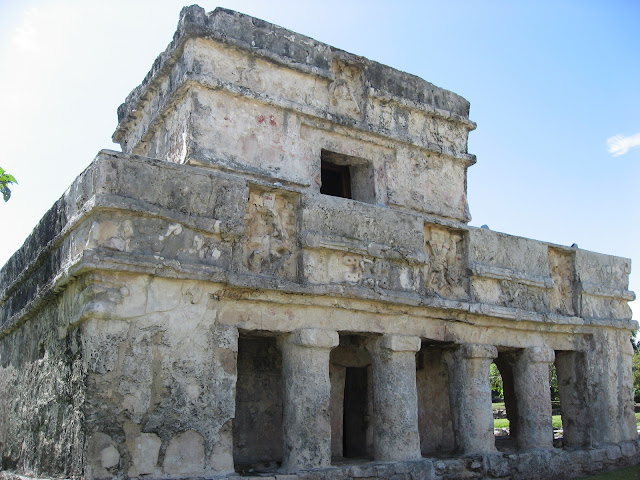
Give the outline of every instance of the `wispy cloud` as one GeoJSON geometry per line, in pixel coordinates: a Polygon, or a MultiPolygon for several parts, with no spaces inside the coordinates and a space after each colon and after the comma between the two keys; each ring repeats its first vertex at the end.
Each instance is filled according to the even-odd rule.
{"type": "Polygon", "coordinates": [[[616,135],[607,139],[608,151],[614,156],[620,156],[626,154],[631,148],[640,146],[640,132],[630,136],[616,135]]]}
{"type": "Polygon", "coordinates": [[[22,24],[16,28],[11,41],[18,47],[23,50],[30,51],[36,51],[38,48],[37,41],[37,31],[34,25],[34,21],[39,13],[38,8],[34,7],[24,11],[24,16],[22,24]]]}

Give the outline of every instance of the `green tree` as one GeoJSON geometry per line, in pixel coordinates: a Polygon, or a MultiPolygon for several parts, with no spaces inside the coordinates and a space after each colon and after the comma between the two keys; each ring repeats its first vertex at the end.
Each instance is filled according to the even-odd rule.
{"type": "Polygon", "coordinates": [[[503,384],[502,377],[495,363],[492,363],[490,367],[490,381],[493,398],[503,398],[504,393],[503,388],[503,384]]]}
{"type": "Polygon", "coordinates": [[[2,194],[5,202],[9,200],[11,196],[11,191],[9,186],[17,183],[16,179],[10,174],[0,167],[0,191],[2,194]]]}
{"type": "Polygon", "coordinates": [[[636,402],[640,401],[640,352],[636,351],[633,355],[632,360],[632,368],[633,386],[634,396],[636,402]]]}

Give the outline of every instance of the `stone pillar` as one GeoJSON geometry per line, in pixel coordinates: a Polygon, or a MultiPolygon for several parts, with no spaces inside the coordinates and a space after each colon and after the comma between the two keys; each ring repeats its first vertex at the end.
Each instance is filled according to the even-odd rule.
{"type": "Polygon", "coordinates": [[[555,361],[558,383],[560,403],[562,410],[563,436],[563,445],[571,447],[590,447],[590,428],[589,403],[587,399],[587,381],[585,356],[584,352],[570,351],[557,352],[555,361]]]}
{"type": "Polygon", "coordinates": [[[618,332],[618,349],[619,355],[618,362],[618,391],[619,395],[618,399],[620,430],[620,441],[632,441],[637,440],[638,436],[635,418],[632,363],[633,359],[633,348],[629,339],[629,331],[618,332]]]}
{"type": "Polygon", "coordinates": [[[329,374],[329,360],[330,350],[339,344],[338,332],[316,329],[301,329],[282,339],[280,343],[283,363],[283,432],[284,439],[283,452],[283,469],[293,472],[303,469],[329,466],[331,462],[331,430],[329,406],[331,388],[329,374]]]}
{"type": "Polygon", "coordinates": [[[395,461],[414,459],[421,457],[418,427],[418,418],[415,353],[420,350],[421,342],[420,337],[392,335],[385,335],[371,340],[367,347],[372,357],[374,410],[374,456],[376,460],[395,461]]]}
{"type": "Polygon", "coordinates": [[[600,329],[591,336],[591,343],[585,353],[587,361],[588,407],[590,413],[589,428],[592,445],[601,445],[609,443],[618,443],[637,439],[633,397],[632,358],[633,352],[628,331],[608,329],[600,329]]]}
{"type": "Polygon", "coordinates": [[[465,344],[445,354],[444,359],[448,366],[449,374],[450,403],[457,449],[465,454],[486,453],[495,451],[494,425],[492,407],[491,388],[489,376],[491,364],[498,354],[497,350],[493,345],[465,344]]]}
{"type": "Polygon", "coordinates": [[[339,457],[343,457],[343,434],[344,398],[346,371],[346,367],[340,365],[330,364],[330,371],[331,392],[330,407],[332,456],[339,457]]]}
{"type": "Polygon", "coordinates": [[[554,351],[546,347],[531,347],[523,350],[517,356],[513,368],[514,389],[517,400],[517,412],[518,432],[517,439],[519,448],[523,450],[537,448],[553,448],[552,411],[549,378],[549,369],[554,360],[554,351]]]}

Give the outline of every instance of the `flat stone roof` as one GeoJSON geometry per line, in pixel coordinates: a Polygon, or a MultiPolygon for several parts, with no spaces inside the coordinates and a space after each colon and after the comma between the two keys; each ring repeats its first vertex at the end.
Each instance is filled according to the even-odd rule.
{"type": "Polygon", "coordinates": [[[369,88],[422,105],[428,105],[437,111],[447,112],[448,116],[469,124],[469,101],[454,93],[438,87],[416,76],[392,68],[374,61],[349,53],[277,25],[231,10],[220,8],[208,13],[200,6],[194,5],[182,9],[176,33],[165,51],[157,57],[142,83],[130,93],[125,101],[118,109],[118,126],[112,137],[117,143],[127,130],[130,122],[135,122],[135,112],[147,100],[147,94],[152,92],[157,79],[164,77],[167,71],[179,58],[186,41],[191,38],[205,38],[228,44],[273,62],[299,71],[333,79],[335,74],[331,71],[332,60],[337,59],[362,66],[365,90],[369,88]]]}

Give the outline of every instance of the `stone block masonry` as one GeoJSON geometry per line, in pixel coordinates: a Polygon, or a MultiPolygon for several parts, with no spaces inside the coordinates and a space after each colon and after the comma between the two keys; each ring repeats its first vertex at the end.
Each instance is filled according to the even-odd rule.
{"type": "Polygon", "coordinates": [[[119,123],[114,136],[123,152],[103,150],[58,200],[0,272],[0,454],[3,478],[202,478],[341,479],[572,478],[640,461],[633,406],[630,334],[637,327],[627,303],[636,297],[628,289],[630,260],[470,227],[466,192],[467,170],[476,160],[467,150],[467,136],[474,128],[467,100],[418,78],[254,18],[221,8],[209,13],[195,5],[182,10],[176,34],[145,79],[118,110],[119,123]],[[507,442],[493,437],[489,369],[494,362],[502,373],[511,432],[507,442]],[[555,364],[559,381],[564,437],[553,442],[548,371],[555,364]]]}

